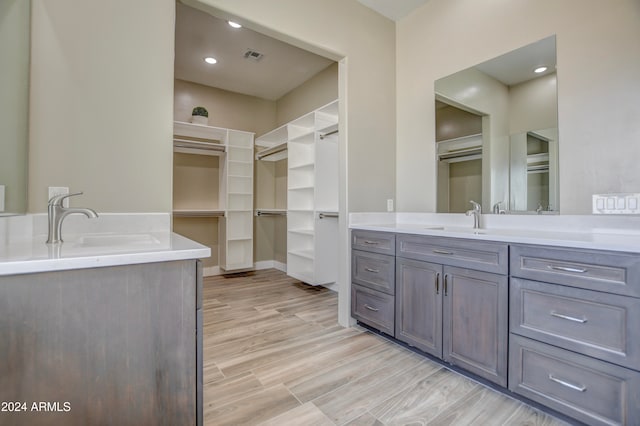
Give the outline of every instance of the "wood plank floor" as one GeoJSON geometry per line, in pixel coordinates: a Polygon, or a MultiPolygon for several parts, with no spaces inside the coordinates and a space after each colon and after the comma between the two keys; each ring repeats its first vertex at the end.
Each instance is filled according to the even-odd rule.
{"type": "Polygon", "coordinates": [[[326,289],[307,286],[274,269],[226,277],[209,277],[204,279],[204,407],[205,425],[384,425],[565,425],[561,421],[466,378],[360,327],[342,328],[337,323],[337,295],[326,289]]]}

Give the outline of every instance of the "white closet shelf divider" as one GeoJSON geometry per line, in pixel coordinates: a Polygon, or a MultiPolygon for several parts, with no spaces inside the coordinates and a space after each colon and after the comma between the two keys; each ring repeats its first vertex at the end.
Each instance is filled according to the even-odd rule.
{"type": "MultiPolygon", "coordinates": [[[[204,155],[219,155],[219,181],[218,199],[210,203],[221,207],[217,209],[192,209],[176,208],[173,213],[175,217],[220,217],[218,223],[219,267],[226,272],[231,272],[253,268],[253,165],[254,133],[174,121],[174,152],[204,155]]],[[[207,205],[208,203],[196,200],[192,205],[207,205]]],[[[199,194],[205,193],[199,190],[199,194]]]]}

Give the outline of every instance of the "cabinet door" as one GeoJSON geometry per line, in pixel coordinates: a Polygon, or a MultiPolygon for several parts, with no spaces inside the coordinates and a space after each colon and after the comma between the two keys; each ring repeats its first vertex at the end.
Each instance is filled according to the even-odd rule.
{"type": "Polygon", "coordinates": [[[506,386],[508,347],[508,278],[505,276],[465,269],[445,266],[443,285],[443,352],[444,360],[458,366],[498,384],[506,386]]]}
{"type": "Polygon", "coordinates": [[[396,263],[396,320],[395,324],[396,330],[395,337],[399,340],[437,357],[442,357],[442,265],[412,260],[397,258],[396,263]]]}

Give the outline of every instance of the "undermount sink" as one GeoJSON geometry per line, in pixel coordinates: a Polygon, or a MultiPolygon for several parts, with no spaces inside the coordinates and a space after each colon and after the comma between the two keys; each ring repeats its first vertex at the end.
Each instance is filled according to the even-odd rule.
{"type": "Polygon", "coordinates": [[[430,230],[434,230],[450,232],[461,233],[471,234],[478,235],[482,235],[487,234],[487,230],[483,229],[466,228],[460,227],[456,227],[434,226],[428,226],[423,229],[430,230]]]}
{"type": "Polygon", "coordinates": [[[94,235],[80,236],[76,241],[76,245],[87,247],[112,247],[123,246],[128,247],[135,246],[135,247],[156,245],[160,244],[160,241],[150,234],[98,234],[94,235]]]}

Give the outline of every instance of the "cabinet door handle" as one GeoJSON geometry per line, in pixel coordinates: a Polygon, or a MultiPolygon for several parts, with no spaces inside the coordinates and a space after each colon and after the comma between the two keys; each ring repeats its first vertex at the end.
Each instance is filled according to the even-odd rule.
{"type": "Polygon", "coordinates": [[[439,294],[439,287],[440,273],[436,273],[435,282],[435,287],[436,295],[439,294]]]}
{"type": "Polygon", "coordinates": [[[367,304],[365,304],[364,307],[369,310],[376,312],[380,311],[379,310],[379,309],[372,307],[367,304]]]}
{"type": "Polygon", "coordinates": [[[433,249],[432,252],[436,254],[448,255],[452,255],[455,253],[449,251],[437,249],[433,249]]]}
{"type": "Polygon", "coordinates": [[[551,311],[550,314],[551,316],[570,321],[581,323],[586,323],[588,319],[584,318],[578,318],[570,316],[557,313],[555,311],[551,311]]]}
{"type": "Polygon", "coordinates": [[[587,387],[583,385],[576,385],[563,380],[559,379],[555,377],[551,374],[548,375],[549,379],[554,382],[571,389],[574,390],[581,392],[585,392],[587,389],[587,387]]]}
{"type": "Polygon", "coordinates": [[[580,268],[568,267],[563,266],[549,265],[548,268],[553,270],[564,271],[562,272],[582,273],[586,273],[588,270],[584,268],[580,268]]]}
{"type": "Polygon", "coordinates": [[[378,245],[379,243],[380,242],[368,240],[363,240],[363,243],[369,245],[378,245]]]}
{"type": "Polygon", "coordinates": [[[444,277],[444,296],[447,296],[448,294],[448,274],[445,274],[444,277]]]}
{"type": "Polygon", "coordinates": [[[381,272],[379,270],[366,267],[365,270],[365,271],[373,273],[377,273],[381,272]]]}

